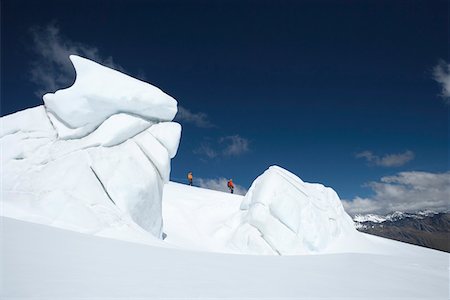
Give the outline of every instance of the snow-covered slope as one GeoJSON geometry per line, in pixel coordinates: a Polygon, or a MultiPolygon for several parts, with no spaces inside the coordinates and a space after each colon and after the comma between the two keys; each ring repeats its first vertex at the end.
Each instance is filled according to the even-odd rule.
{"type": "Polygon", "coordinates": [[[254,181],[240,207],[243,212],[239,227],[233,238],[233,243],[244,252],[257,253],[297,254],[324,251],[334,239],[342,235],[351,235],[355,230],[352,220],[345,212],[339,198],[334,190],[319,184],[304,183],[300,178],[286,170],[273,165],[254,181]]]}
{"type": "Polygon", "coordinates": [[[171,245],[186,249],[202,251],[239,253],[227,247],[235,229],[238,224],[231,224],[236,214],[240,214],[240,207],[243,196],[215,191],[173,182],[170,182],[164,186],[163,201],[164,233],[167,235],[164,241],[171,245]]]}
{"type": "Polygon", "coordinates": [[[120,299],[141,298],[197,298],[208,299],[227,298],[280,299],[284,298],[309,299],[448,299],[449,283],[448,254],[360,233],[339,238],[327,250],[328,254],[283,256],[263,255],[234,255],[209,252],[232,252],[226,242],[232,235],[237,224],[230,224],[228,220],[235,220],[235,213],[244,214],[239,208],[243,197],[170,182],[165,185],[163,204],[164,230],[168,237],[159,244],[149,245],[112,240],[1,217],[0,242],[2,246],[0,270],[1,299],[10,299],[38,297],[43,299],[110,298],[120,299]],[[231,227],[223,231],[223,224],[231,227]]]}
{"type": "MultiPolygon", "coordinates": [[[[273,255],[294,253],[278,253],[274,251],[261,252],[260,248],[250,248],[247,241],[240,236],[243,226],[247,227],[248,209],[241,209],[241,205],[246,197],[170,182],[164,186],[163,203],[164,232],[166,236],[164,242],[168,245],[178,248],[208,252],[215,252],[241,254],[268,254],[273,255]]],[[[363,253],[381,255],[411,255],[415,252],[417,247],[362,233],[352,228],[343,227],[347,230],[333,237],[326,246],[317,251],[302,252],[302,254],[363,253]]],[[[264,245],[266,237],[262,234],[255,237],[264,245]]],[[[288,250],[301,252],[303,248],[293,248],[288,250]]],[[[347,215],[343,212],[344,222],[348,222],[347,215]]],[[[314,220],[309,221],[314,224],[314,220]]],[[[349,225],[353,226],[350,221],[349,225]]]]}
{"type": "Polygon", "coordinates": [[[78,76],[73,86],[44,96],[45,106],[40,106],[2,117],[0,140],[2,152],[2,166],[1,215],[96,235],[143,242],[151,242],[162,237],[162,218],[161,205],[163,184],[168,181],[170,172],[170,159],[176,155],[182,127],[170,121],[177,112],[177,102],[157,88],[121,73],[80,57],[70,56],[78,76]]]}
{"type": "Polygon", "coordinates": [[[351,218],[346,214],[336,193],[331,189],[319,184],[306,183],[293,174],[277,166],[273,166],[256,179],[245,197],[195,188],[191,190],[185,186],[171,183],[165,187],[163,205],[163,215],[165,222],[165,231],[168,235],[167,241],[182,246],[224,252],[254,254],[294,254],[326,252],[328,247],[341,238],[354,236],[356,232],[351,218]],[[182,243],[188,239],[188,243],[182,243]]]}
{"type": "MultiPolygon", "coordinates": [[[[169,249],[102,238],[6,218],[2,218],[0,236],[2,248],[1,254],[0,299],[169,299],[359,299],[363,300],[380,299],[448,299],[448,254],[423,248],[410,246],[412,251],[407,255],[392,253],[388,255],[358,254],[350,253],[323,255],[275,256],[221,254],[169,249]]],[[[406,244],[379,239],[382,243],[395,243],[400,249],[406,244]]]]}

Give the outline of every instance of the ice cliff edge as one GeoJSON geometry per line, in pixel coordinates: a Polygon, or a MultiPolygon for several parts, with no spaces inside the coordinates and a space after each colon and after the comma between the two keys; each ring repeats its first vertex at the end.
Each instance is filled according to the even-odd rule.
{"type": "Polygon", "coordinates": [[[121,234],[125,239],[141,239],[137,235],[142,228],[159,238],[162,236],[162,198],[163,184],[169,180],[170,161],[176,154],[180,142],[181,126],[172,121],[177,111],[177,103],[175,99],[149,84],[84,58],[72,55],[71,59],[77,75],[75,82],[71,87],[44,95],[44,105],[22,111],[1,118],[2,128],[0,139],[2,150],[2,215],[98,235],[116,237],[121,234]]]}

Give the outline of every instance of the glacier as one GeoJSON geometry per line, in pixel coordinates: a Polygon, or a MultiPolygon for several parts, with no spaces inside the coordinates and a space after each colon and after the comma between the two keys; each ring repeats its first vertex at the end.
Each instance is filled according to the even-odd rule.
{"type": "Polygon", "coordinates": [[[304,183],[300,178],[288,171],[278,166],[272,166],[255,180],[243,200],[240,208],[243,212],[240,224],[234,236],[234,244],[245,252],[275,254],[301,254],[323,251],[338,236],[352,233],[355,229],[352,219],[345,211],[339,198],[334,190],[319,184],[304,183]]]}
{"type": "Polygon", "coordinates": [[[2,129],[0,139],[2,151],[2,215],[96,235],[142,242],[162,238],[162,202],[163,185],[170,177],[170,160],[176,155],[181,135],[181,125],[172,121],[177,111],[177,101],[154,86],[73,54],[70,58],[76,71],[76,82],[68,88],[44,95],[43,99],[45,104],[10,115],[1,118],[2,129]]]}

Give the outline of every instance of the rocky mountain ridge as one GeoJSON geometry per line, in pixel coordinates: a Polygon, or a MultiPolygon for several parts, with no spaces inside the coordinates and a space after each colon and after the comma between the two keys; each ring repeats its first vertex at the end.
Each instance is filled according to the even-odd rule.
{"type": "Polygon", "coordinates": [[[443,251],[450,252],[450,212],[419,211],[414,213],[396,212],[384,216],[372,214],[364,215],[357,215],[353,218],[356,227],[359,231],[383,237],[400,241],[443,251]]]}

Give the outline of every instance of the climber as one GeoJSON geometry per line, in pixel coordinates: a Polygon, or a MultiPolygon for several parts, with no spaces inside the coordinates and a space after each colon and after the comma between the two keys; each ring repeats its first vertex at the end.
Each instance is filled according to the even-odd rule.
{"type": "Polygon", "coordinates": [[[190,187],[191,186],[193,185],[193,176],[192,172],[188,172],[187,177],[190,187]]]}
{"type": "Polygon", "coordinates": [[[230,190],[230,191],[233,195],[234,191],[234,185],[232,179],[229,179],[227,185],[230,190]]]}

